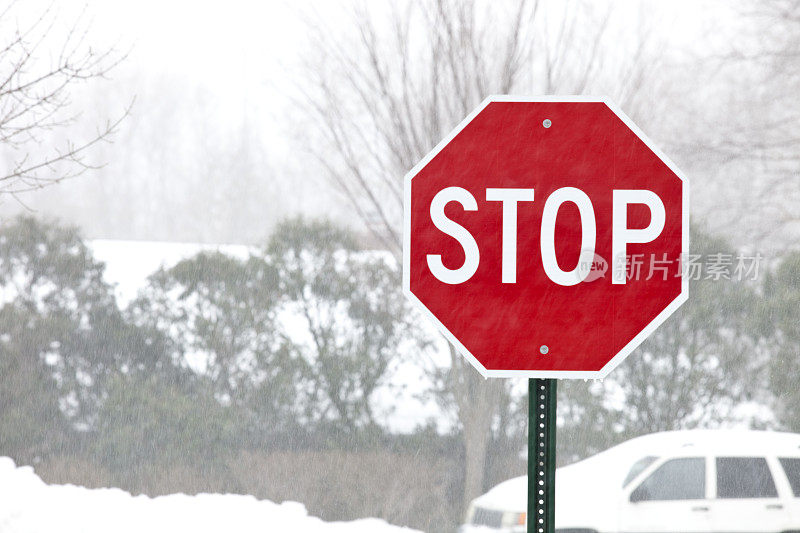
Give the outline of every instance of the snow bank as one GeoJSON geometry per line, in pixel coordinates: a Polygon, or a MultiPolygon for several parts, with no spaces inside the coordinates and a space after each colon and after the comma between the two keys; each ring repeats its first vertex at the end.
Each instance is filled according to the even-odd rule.
{"type": "Polygon", "coordinates": [[[292,502],[277,504],[249,496],[226,494],[202,494],[194,496],[176,494],[152,498],[145,496],[134,496],[120,489],[88,489],[71,485],[46,485],[33,471],[32,467],[16,467],[11,459],[0,456],[0,530],[4,533],[43,533],[57,531],[64,533],[126,533],[191,531],[192,533],[251,532],[369,533],[413,533],[410,529],[390,525],[379,519],[370,518],[347,522],[324,522],[318,518],[309,516],[303,504],[292,502]]]}

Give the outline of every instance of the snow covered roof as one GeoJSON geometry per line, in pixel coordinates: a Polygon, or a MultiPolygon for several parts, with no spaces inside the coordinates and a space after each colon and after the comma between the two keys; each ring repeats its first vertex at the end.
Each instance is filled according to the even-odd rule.
{"type": "Polygon", "coordinates": [[[139,290],[145,286],[147,277],[162,267],[168,268],[203,251],[218,251],[237,258],[244,259],[256,248],[243,245],[209,244],[170,242],[96,239],[88,241],[87,244],[96,259],[106,264],[104,280],[115,286],[115,293],[120,304],[124,306],[134,298],[139,290]]]}

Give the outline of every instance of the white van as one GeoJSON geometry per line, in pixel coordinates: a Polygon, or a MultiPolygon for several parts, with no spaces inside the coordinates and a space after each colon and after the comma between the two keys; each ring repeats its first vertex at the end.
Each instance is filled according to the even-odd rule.
{"type": "MultiPolygon", "coordinates": [[[[658,433],[635,438],[582,461],[558,469],[556,474],[555,528],[562,533],[665,533],[669,532],[758,533],[778,533],[800,530],[800,434],[738,430],[693,430],[658,433]]],[[[518,477],[502,483],[471,502],[461,533],[496,532],[524,532],[527,500],[527,477],[518,477]]]]}

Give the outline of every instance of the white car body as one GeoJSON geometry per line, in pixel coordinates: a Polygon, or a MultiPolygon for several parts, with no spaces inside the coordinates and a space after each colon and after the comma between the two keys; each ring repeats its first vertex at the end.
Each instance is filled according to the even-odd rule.
{"type": "MultiPolygon", "coordinates": [[[[692,430],[658,433],[635,438],[582,461],[556,469],[555,528],[565,533],[777,533],[800,530],[800,434],[739,430],[692,430]],[[637,473],[631,469],[638,462],[642,469],[637,473]]],[[[467,513],[467,523],[459,530],[463,533],[494,532],[525,532],[524,515],[527,505],[527,477],[523,476],[503,482],[473,501],[467,513]]]]}

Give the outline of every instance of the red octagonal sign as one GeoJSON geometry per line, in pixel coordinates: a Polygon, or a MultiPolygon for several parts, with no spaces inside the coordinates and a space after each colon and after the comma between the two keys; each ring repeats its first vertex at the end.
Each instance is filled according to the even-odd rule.
{"type": "Polygon", "coordinates": [[[404,290],[415,306],[431,318],[442,333],[487,377],[595,378],[605,376],[688,298],[688,285],[680,264],[688,249],[688,181],[622,112],[605,99],[579,97],[525,98],[497,96],[488,98],[405,177],[404,290]]]}

